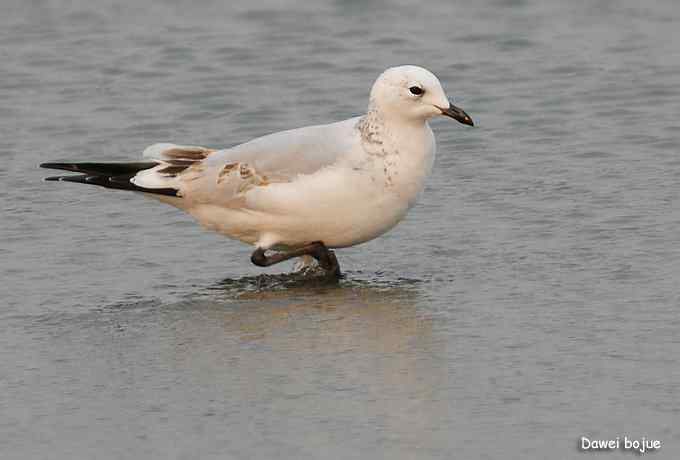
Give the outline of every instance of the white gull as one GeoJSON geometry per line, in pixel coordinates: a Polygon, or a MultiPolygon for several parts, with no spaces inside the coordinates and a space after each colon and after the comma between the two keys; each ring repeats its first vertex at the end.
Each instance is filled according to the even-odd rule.
{"type": "Polygon", "coordinates": [[[129,163],[44,163],[42,167],[72,171],[82,174],[46,178],[141,192],[186,211],[207,228],[256,247],[250,259],[257,265],[267,266],[295,257],[315,258],[330,274],[341,274],[334,253],[328,249],[352,246],[374,239],[394,227],[414,204],[432,167],[437,145],[427,120],[444,114],[472,127],[473,122],[466,113],[449,102],[437,77],[424,68],[408,65],[388,69],[379,76],[371,89],[368,110],[365,115],[330,124],[305,127],[271,134],[224,150],[161,143],[150,146],[143,152],[144,161],[129,163]]]}

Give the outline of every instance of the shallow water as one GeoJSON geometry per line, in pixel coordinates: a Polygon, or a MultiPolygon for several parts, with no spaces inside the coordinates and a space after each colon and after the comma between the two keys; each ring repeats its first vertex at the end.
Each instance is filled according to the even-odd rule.
{"type": "MultiPolygon", "coordinates": [[[[274,2],[238,4],[146,1],[127,6],[79,1],[17,2],[0,6],[0,143],[0,219],[0,456],[6,458],[579,458],[578,437],[646,436],[663,441],[655,459],[680,456],[679,403],[680,161],[678,3],[521,1],[473,2],[338,1],[315,7],[274,2]],[[385,67],[405,62],[433,69],[456,102],[478,123],[473,130],[443,119],[432,122],[440,146],[436,166],[419,204],[397,228],[380,239],[337,253],[347,276],[337,285],[278,276],[291,266],[262,270],[249,265],[249,248],[204,231],[179,211],[135,195],[70,184],[45,183],[38,162],[59,159],[129,160],[147,145],[161,140],[224,147],[276,130],[342,119],[362,112],[372,81],[385,67]]],[[[606,458],[630,458],[630,452],[613,451],[606,458]]]]}

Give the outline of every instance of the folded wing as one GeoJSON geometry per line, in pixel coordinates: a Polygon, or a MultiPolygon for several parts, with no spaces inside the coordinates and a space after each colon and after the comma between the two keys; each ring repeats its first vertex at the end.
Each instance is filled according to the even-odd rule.
{"type": "Polygon", "coordinates": [[[349,120],[331,125],[312,126],[268,135],[231,148],[217,151],[197,146],[181,146],[173,144],[155,144],[144,151],[144,159],[159,161],[157,167],[138,172],[131,180],[133,184],[146,188],[172,188],[178,190],[178,195],[191,202],[206,203],[227,206],[242,205],[244,195],[253,188],[267,186],[274,183],[289,182],[301,175],[312,174],[337,162],[339,158],[351,148],[352,140],[351,133],[355,122],[349,120]]]}

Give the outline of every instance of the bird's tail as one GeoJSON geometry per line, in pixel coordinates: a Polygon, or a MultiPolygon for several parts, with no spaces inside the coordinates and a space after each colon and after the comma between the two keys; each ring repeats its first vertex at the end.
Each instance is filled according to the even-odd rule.
{"type": "Polygon", "coordinates": [[[75,163],[57,162],[40,164],[41,168],[55,169],[81,173],[76,175],[67,175],[46,177],[46,181],[63,181],[96,185],[113,189],[128,190],[168,196],[178,196],[178,190],[174,188],[147,188],[134,184],[131,180],[138,172],[154,168],[160,164],[156,160],[146,162],[106,163],[95,163],[85,162],[75,163]]]}

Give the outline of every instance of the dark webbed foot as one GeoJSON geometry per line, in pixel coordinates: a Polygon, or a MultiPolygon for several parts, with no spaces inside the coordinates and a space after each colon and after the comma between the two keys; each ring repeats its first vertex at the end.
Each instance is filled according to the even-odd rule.
{"type": "Polygon", "coordinates": [[[267,255],[266,257],[265,252],[262,248],[258,248],[252,253],[251,258],[251,262],[256,265],[261,267],[265,267],[269,265],[267,255]]]}
{"type": "Polygon", "coordinates": [[[317,242],[316,249],[310,255],[318,261],[320,267],[326,271],[330,275],[337,277],[341,276],[340,268],[334,251],[330,250],[321,242],[317,242]]]}
{"type": "Polygon", "coordinates": [[[275,253],[268,256],[265,249],[259,248],[254,251],[251,256],[252,263],[258,266],[264,267],[273,265],[295,257],[309,255],[318,261],[319,265],[330,275],[337,277],[341,277],[341,271],[335,253],[327,248],[323,243],[319,241],[307,245],[289,252],[281,253],[275,253]]]}

